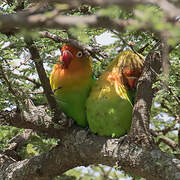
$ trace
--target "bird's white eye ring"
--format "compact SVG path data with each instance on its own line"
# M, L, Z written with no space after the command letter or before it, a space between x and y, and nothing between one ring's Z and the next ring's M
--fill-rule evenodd
M83 54L82 51L78 51L76 55L76 57L82 57Z

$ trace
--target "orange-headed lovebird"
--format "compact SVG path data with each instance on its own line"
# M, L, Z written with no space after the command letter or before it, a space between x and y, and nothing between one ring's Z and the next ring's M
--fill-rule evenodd
M131 123L133 103L135 95L135 88L137 80L141 73L143 65L144 59L142 55L135 53L131 51L123 51L112 61L105 71L95 83L93 86L86 104L87 108L87 118L91 131L98 134L102 136L109 136L118 137L123 135L129 131Z
M71 44L64 44L61 50L61 55L59 59L60 62L59 62L55 64L50 76L50 81L51 87L54 92L57 99L57 101L60 107L63 112L74 120L79 125L83 127L87 126L86 112L86 108L85 106L88 95L94 80L93 81L92 74L92 59L83 53L80 49L75 46Z

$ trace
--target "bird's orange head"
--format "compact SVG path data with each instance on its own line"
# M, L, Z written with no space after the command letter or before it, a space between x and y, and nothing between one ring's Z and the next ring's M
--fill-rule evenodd
M52 89L56 89L60 86L64 88L62 89L76 87L85 86L89 83L92 78L92 61L91 57L87 56L81 49L71 44L66 44L62 46L60 58L59 57L60 64L59 62L55 64L52 72L50 78L51 85Z
M135 88L137 83L138 79L140 76L143 68L144 58L142 55L135 53L131 51L124 51L124 57L122 58L121 65L123 76L124 81L125 81L130 88Z
M71 64L72 67L72 64L76 63L74 62L72 61L77 61L76 64L78 64L78 60L79 62L82 61L85 57L86 56L82 53L84 52L82 51L78 48L71 44L66 44L64 45L63 46L61 50L61 55L59 59L60 63L61 62L63 70L64 69L68 69Z

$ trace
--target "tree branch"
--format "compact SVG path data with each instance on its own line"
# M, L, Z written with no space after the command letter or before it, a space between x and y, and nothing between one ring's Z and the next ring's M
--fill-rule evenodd
M178 129L179 128L175 127L175 123L174 125L167 127L161 130L158 130L154 131L155 135L156 136L158 136L161 132L164 136L165 135L171 131L178 130Z
M27 100L26 105L27 103L28 111L13 111L15 110L9 111L1 111L0 114L0 123L1 127L3 125L13 126L19 128L32 129L38 133L42 134L46 134L47 137L60 138L64 136L65 130L61 129L58 125L53 123L52 119L46 112L46 111L45 107L41 106L38 107L34 106L34 105L31 100Z
M139 4L152 4L156 5L162 9L169 17L173 18L179 15L180 14L180 10L171 3L169 2L171 1L163 0L129 0L123 1L125 0L110 0L112 1L106 0L73 0L69 1L63 0L48 0L49 4L51 2L55 2L68 4L71 6L69 7L77 8L84 4L87 4L92 6L96 6L105 7L109 6L113 4L118 5L121 7L128 9L132 8Z
M157 144L161 144L159 143L163 142L169 146L173 151L176 151L178 147L178 144L177 144L171 139L165 136L160 136L159 140L158 140Z
M62 43L62 42L67 43L73 44L77 47L81 49L87 56L91 56L97 59L97 60L101 60L97 57L97 55L101 57L102 58L107 58L107 55L106 54L102 52L102 50L98 47L97 46L93 47L78 41L74 39L69 39L63 38L57 35L50 33L46 31L47 32L40 32L40 37L45 38L49 38L55 41L55 42Z
M20 29L18 28L23 28L30 29L39 27L54 28L66 29L70 27L79 25L84 24L88 25L90 27L102 28L106 28L112 30L116 30L120 32L124 31L126 26L131 25L135 25L139 22L135 20L118 20L96 15L86 16L64 16L60 14L57 10L53 10L51 17L45 13L37 11L33 12L31 10L22 12L18 12L13 14L0 15L0 22L1 24L0 28L0 32L4 33L14 32ZM164 11L165 11L167 16L171 19L176 17L180 15L180 10L167 1L165 0L126 0L128 1L120 0L115 0L111 1L107 0L104 1L100 0L74 0L70 1L62 0L54 0L48 3L58 2L67 4L71 7L79 8L82 4L86 4L94 6L106 7L113 4L129 9L130 7L132 8L138 4L153 4L158 6ZM142 26L138 28L142 30L147 29L152 29L152 24L146 21ZM178 26L178 24L174 24L174 26Z
M47 76L44 68L43 65L42 59L41 59L38 51L32 39L30 38L25 40L27 45L27 47L30 51L32 58L35 64L38 75L40 80L49 105L53 114L53 121L57 123L60 123L62 127L64 127L68 125L68 121L67 118L64 118L64 112L63 114L59 107L54 96L54 94L51 89L49 80Z
M163 32L161 33L162 45L162 57L163 61L162 66L164 77L166 78L165 81L169 81L168 80L170 69L169 54L169 46L167 40L168 42L168 37L167 32Z
M14 160L18 161L22 160L20 156L19 157L18 153L21 148L22 147L26 144L29 138L30 138L33 131L30 129L26 129L22 132L24 133L18 134L9 141L9 144L8 149L7 147L4 151L3 149L3 154L8 156L9 157L13 158Z
M18 101L19 98L18 97L20 96L19 92L18 92L15 90L13 88L11 83L8 79L5 73L2 65L0 63L0 70L1 70L0 74L4 80L7 86L10 93L14 96L16 105L19 106L20 104L19 103L19 99Z
M160 71L161 65L161 58L158 53L154 52L151 52L146 58L146 59L143 71L141 76L139 79L137 86L136 99L135 104L133 110L133 115L130 133L130 135L134 140L134 142L137 142L143 145L150 145L150 147L153 143L153 139L149 130L150 109L151 109L153 95L152 84L155 82L156 78L156 74L150 69L152 69L157 73L161 72Z
M129 47L130 47L130 48L134 53L138 55L140 59L142 58L134 48L132 42L130 43L126 42L121 36L119 33L112 30L111 32L112 32L119 37L119 38L123 43L124 44Z
M66 29L73 26L77 26L79 25L86 24L90 27L113 29L120 31L124 31L126 26L128 25L132 25L137 24L137 20L114 20L107 17L104 17L95 15L87 16L89 17L83 16L73 16L53 15L50 17L45 14L33 14L29 13L25 12L27 13L20 13L12 14L0 15L0 20L1 24L0 28L0 32L5 32L5 31L15 27L22 28L30 29L38 27L55 28ZM9 22L11 23L6 23Z
M179 146L180 145L176 143L176 142L169 138L165 136L168 132L175 130L178 130L178 128L174 128L172 125L172 127L164 128L166 129L156 131L150 130L151 134L155 137L159 137L159 138L156 144L158 145L162 142L169 146L173 151L176 151ZM163 135L160 135L161 132Z
M35 79L30 78L23 75L13 74L14 77L26 80L34 84L33 91L35 89L39 89L42 85Z
M85 130L79 130L75 129L66 135L59 145L58 145L50 151L41 155L28 159L18 162L8 161L2 160L4 159L1 154L0 169L0 178L4 179L5 176L7 180L21 180L23 176L23 180L50 180L54 177L63 173L68 170L78 166L84 165L86 166L92 164L102 164L111 166L115 165L115 164L118 159L118 164L120 168L131 173L145 178L148 180L157 180L161 179L166 180L170 179L177 180L179 179L180 164L179 160L161 151L155 147L142 149L142 148L137 146L132 142L128 141L124 141L124 136L119 139L115 139L97 136L92 134L88 134Z

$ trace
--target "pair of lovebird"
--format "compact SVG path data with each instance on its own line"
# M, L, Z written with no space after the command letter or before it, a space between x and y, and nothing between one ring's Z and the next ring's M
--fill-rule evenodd
M56 99L62 111L76 122L80 126L84 127L89 126L91 131L102 136L108 136L119 137L125 134L129 131L131 124L133 103L135 95L135 87L142 70L144 59L140 54L137 54L132 51L123 51L109 64L107 68L98 80L94 80L92 74L92 59L86 55L78 48L71 44L66 44L62 47L59 62L55 64L50 76L50 82L52 90L54 90Z

